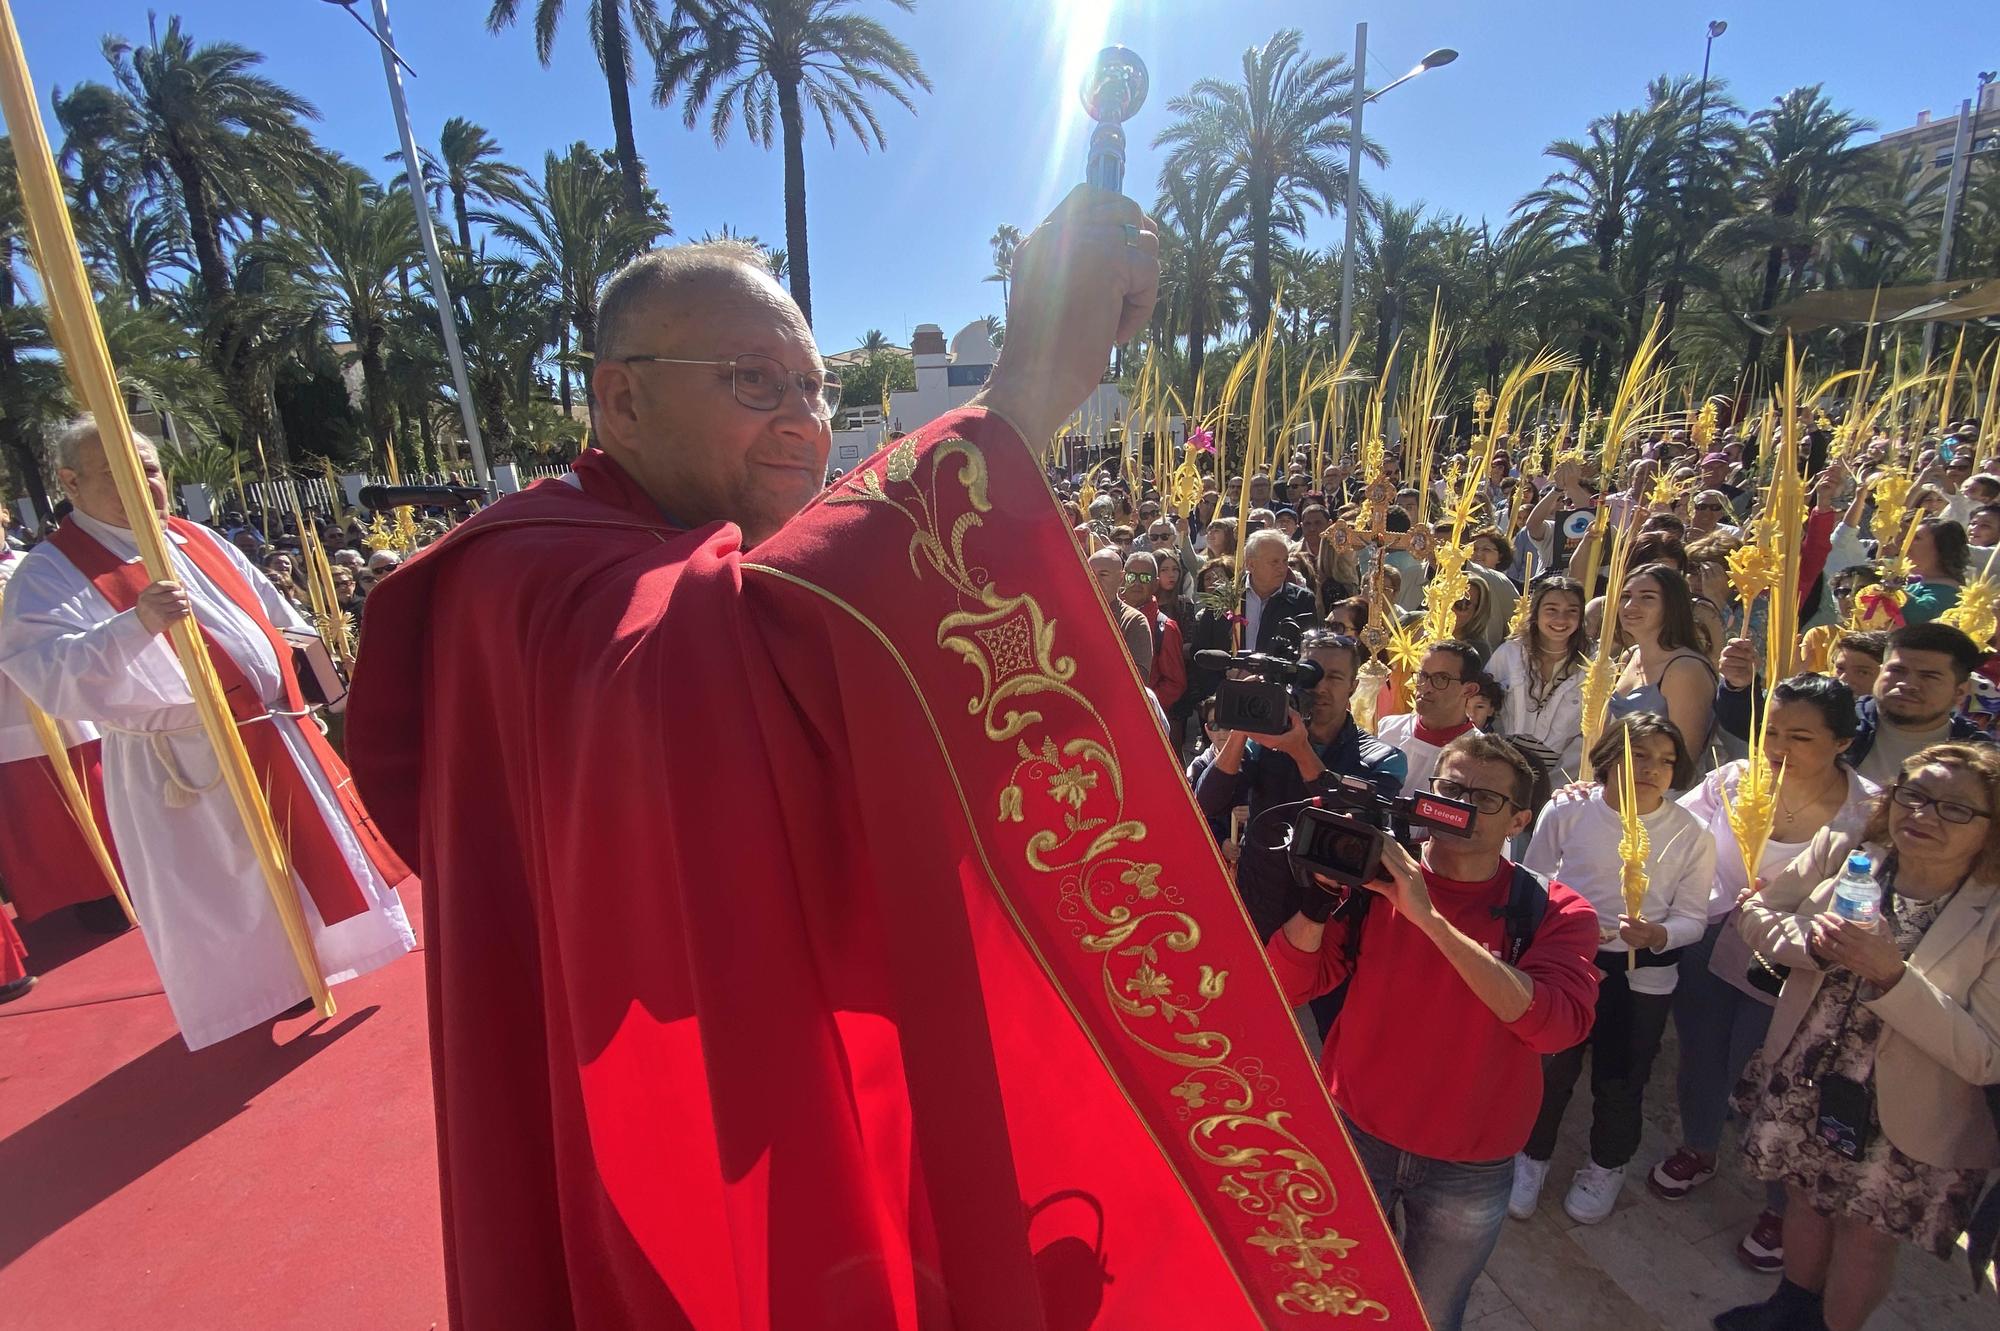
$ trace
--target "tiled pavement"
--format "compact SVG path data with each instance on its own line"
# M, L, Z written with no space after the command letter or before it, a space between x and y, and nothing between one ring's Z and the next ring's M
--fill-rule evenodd
M1578 1085L1537 1215L1530 1222L1508 1220L1498 1250L1474 1290L1465 1325L1473 1331L1710 1331L1713 1313L1767 1296L1776 1279L1748 1270L1735 1257L1735 1245L1762 1207L1762 1187L1744 1178L1735 1153L1733 1127L1723 1149L1724 1166L1717 1178L1677 1204L1659 1201L1644 1186L1644 1174L1677 1140L1673 1087L1674 1051L1671 1030L1648 1093L1645 1138L1613 1217L1595 1226L1577 1226L1561 1208L1573 1173L1585 1160L1589 1110L1588 1084ZM1948 1264L1906 1247L1900 1253L1896 1285L1888 1303L1868 1322L1866 1331L1993 1331L2000 1326L2000 1302L1992 1293L1972 1295L1963 1257Z

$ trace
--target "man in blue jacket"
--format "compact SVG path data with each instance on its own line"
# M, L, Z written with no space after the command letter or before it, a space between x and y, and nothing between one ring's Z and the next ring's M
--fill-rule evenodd
M1194 793L1210 819L1225 817L1237 804L1248 803L1248 820L1238 863L1237 886L1261 939L1267 941L1297 911L1300 894L1291 877L1284 849L1273 846L1291 820L1281 814L1259 823L1262 812L1333 789L1341 775L1367 779L1385 798L1398 796L1408 769L1405 756L1360 729L1348 712L1361 652L1356 640L1317 629L1307 634L1299 658L1317 663L1325 674L1311 695L1309 717L1293 711L1285 734L1252 738L1247 732L1232 732L1219 744L1214 760L1201 775Z
M1860 728L1843 756L1863 777L1885 786L1896 780L1905 759L1931 744L1950 742L1989 742L1989 737L1960 712L1971 690L1971 676L1986 656L1964 632L1939 621L1905 625L1891 633L1872 696L1857 700ZM1754 691L1754 655L1748 639L1732 640L1721 657L1716 717L1726 731L1743 739L1748 736L1762 697Z

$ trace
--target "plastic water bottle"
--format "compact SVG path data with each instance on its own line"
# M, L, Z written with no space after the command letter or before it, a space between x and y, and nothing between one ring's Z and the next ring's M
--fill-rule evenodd
M1865 853L1855 850L1848 856L1845 868L1836 881L1833 906L1835 914L1844 919L1863 924L1872 924L1879 918L1881 891L1874 878L1871 861Z

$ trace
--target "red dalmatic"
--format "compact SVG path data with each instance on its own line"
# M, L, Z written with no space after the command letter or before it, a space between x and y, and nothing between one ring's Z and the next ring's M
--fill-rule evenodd
M475 1328L644 1327L1001 1331L1425 1324L1396 1250L1192 799L1030 452L997 418L960 411L875 457L750 553L728 525L679 532L603 454L586 454L575 477L501 502L386 580L370 597L346 732L355 775L387 835L425 878L436 1086L453 1323Z

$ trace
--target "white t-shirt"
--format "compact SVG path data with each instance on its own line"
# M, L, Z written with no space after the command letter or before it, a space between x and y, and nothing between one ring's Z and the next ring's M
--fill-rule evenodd
M1549 773L1552 784L1559 785L1578 779L1583 751L1581 691L1584 671L1579 667L1538 698L1529 670L1527 644L1511 637L1497 647L1486 670L1506 692L1497 727L1503 736L1522 736L1536 741L1558 754L1557 771Z
M1617 848L1622 835L1622 818L1604 800L1601 786L1592 786L1591 793L1559 795L1544 808L1522 861L1529 869L1553 877L1590 901L1600 917L1600 949L1620 953L1631 950L1617 934L1619 917L1626 910L1622 892L1623 865ZM1700 939L1707 925L1706 908L1715 869L1716 844L1698 819L1670 799L1641 819L1651 841L1646 863L1648 883L1641 917L1665 927L1668 940L1660 952L1683 947ZM1627 973L1634 993L1661 995L1672 993L1678 980L1678 966L1638 966Z

